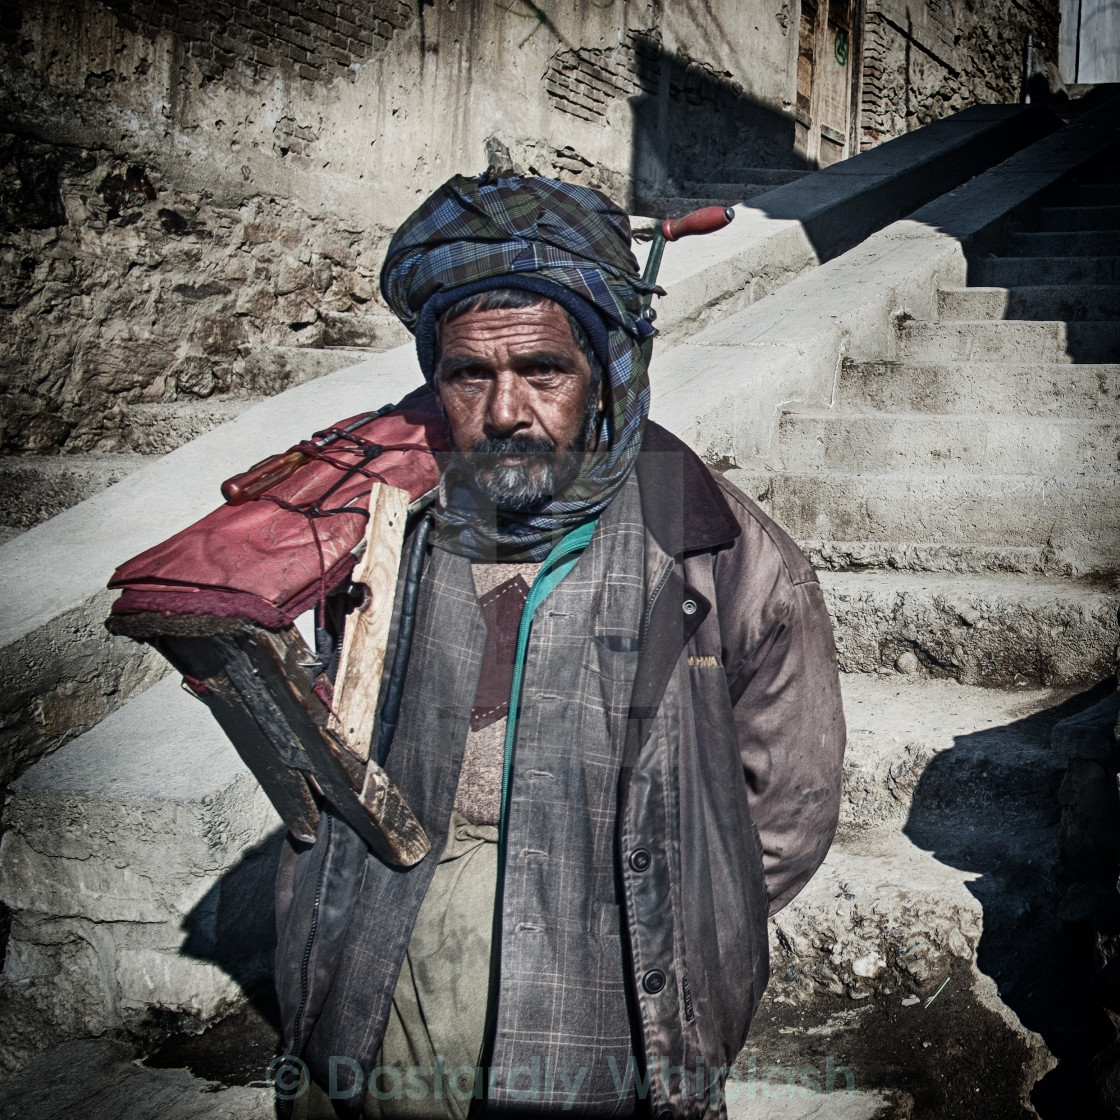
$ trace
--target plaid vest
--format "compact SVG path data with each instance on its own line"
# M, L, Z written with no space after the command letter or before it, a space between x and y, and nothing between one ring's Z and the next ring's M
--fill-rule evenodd
M512 775L500 935L493 1044L486 1094L496 1104L569 1106L574 1114L630 1115L635 1105L626 1067L633 1049L626 991L615 855L618 779L638 653L644 598L644 532L637 480L632 473L602 516L593 538L577 564L534 614L523 679ZM384 1030L392 994L416 916L446 837L486 636L467 559L436 549L424 572L401 718L386 767L430 836L433 854L408 871L394 869L367 855L357 891L345 936L337 941L333 984L321 1009L308 1009L330 1037L363 1038L362 1052L348 1054L368 1071ZM330 1054L320 1053L310 1017L306 1051L313 1068L326 1067ZM353 867L356 850L338 862Z

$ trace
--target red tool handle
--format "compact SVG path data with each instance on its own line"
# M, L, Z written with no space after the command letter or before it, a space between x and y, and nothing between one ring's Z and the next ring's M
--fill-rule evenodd
M294 473L297 468L309 461L307 456L298 450L293 449L283 453L268 457L242 473L228 479L222 484L221 491L227 503L231 505L240 505L256 498Z
M667 241L673 242L684 236L706 234L726 227L734 218L735 212L732 207L713 206L696 210L678 219L666 219L661 226L661 233Z

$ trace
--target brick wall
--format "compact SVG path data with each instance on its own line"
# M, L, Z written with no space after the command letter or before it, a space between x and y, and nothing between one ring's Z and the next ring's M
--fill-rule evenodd
M689 189L681 184L718 177L721 166L786 166L792 158L791 119L747 94L731 74L683 53L665 51L657 33L631 30L619 46L609 49L573 48L553 54L542 82L552 108L590 123L618 124L626 117L609 115L611 105L626 99L631 107L632 174L639 207L647 197ZM578 175L578 169L558 159L559 166Z
M205 4L185 4L169 0L105 0L121 25L133 31L170 30L187 44L188 54L199 62L204 72L214 76L236 65L247 66L263 78L276 68L290 69L307 81L327 80L381 52L412 19L412 10L407 0L356 0L340 3L335 0L210 0Z
M927 1L922 7L908 7L893 0L873 0L868 6L864 35L861 105L862 146L863 150L972 105L1018 102L1020 94L1023 43L1029 33L1046 43L1043 58L1056 62L1058 11L1049 0L1026 0L1022 5L990 0L968 5Z
M596 49L582 48L563 51L553 56L544 77L545 90L554 108L587 121L605 121L610 102L639 95L656 93L660 77L659 44L654 37L639 31L630 31L623 43L612 49Z

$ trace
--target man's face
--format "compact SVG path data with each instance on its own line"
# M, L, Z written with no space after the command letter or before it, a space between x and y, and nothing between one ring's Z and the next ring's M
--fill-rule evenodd
M443 326L441 355L436 370L438 391L450 426L453 445L479 488L499 509L523 511L534 509L569 482L579 472L581 452L594 450L599 397L588 392L592 381L590 365L573 338L566 314L556 303L546 302L531 307L469 312Z

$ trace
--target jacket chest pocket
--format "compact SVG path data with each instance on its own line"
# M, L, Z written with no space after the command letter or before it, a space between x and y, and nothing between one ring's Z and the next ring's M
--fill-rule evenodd
M627 716L639 657L639 643L636 637L623 634L597 634L586 645L583 669L585 701L605 713L611 739L617 741Z

